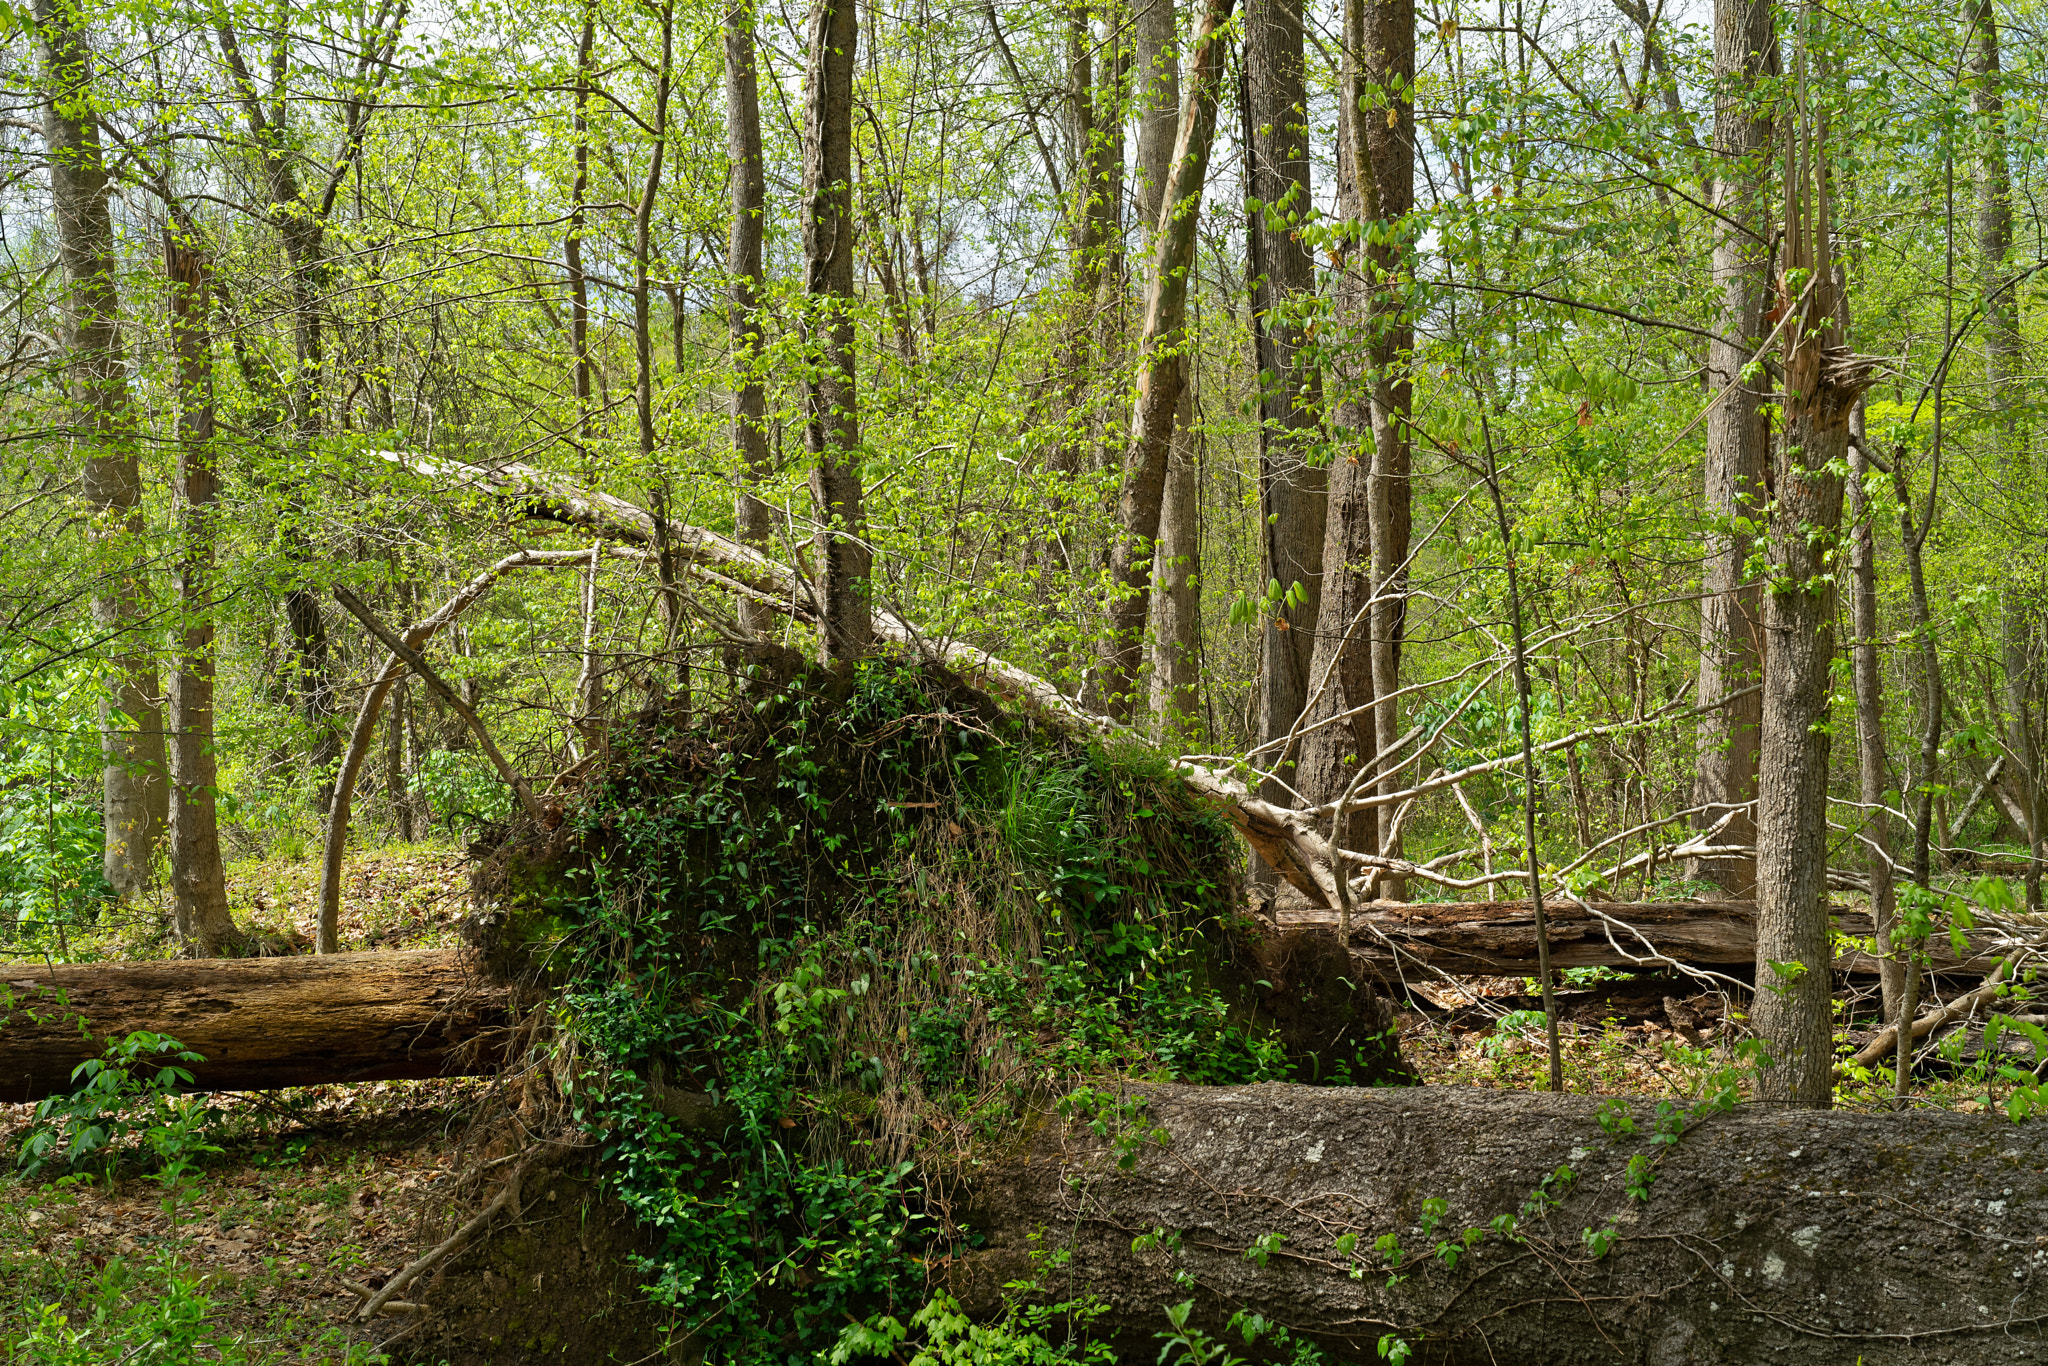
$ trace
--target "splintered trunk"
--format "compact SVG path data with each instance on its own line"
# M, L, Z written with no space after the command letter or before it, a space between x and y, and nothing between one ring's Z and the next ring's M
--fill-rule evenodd
M1314 267L1299 230L1310 209L1300 0L1247 0L1243 65L1253 317L1261 424L1259 477L1262 580L1278 585L1283 595L1261 617L1258 740L1263 744L1284 739L1295 729L1307 700L1323 582L1327 483L1324 469L1311 460L1319 441L1320 375L1304 356L1307 332L1304 310L1315 294ZM1266 758L1276 771L1259 793L1267 802L1293 804L1297 774L1291 754L1277 751Z
M35 11L44 75L43 126L49 154L52 220L64 276L69 425L85 456L81 492L112 563L91 603L95 623L112 640L111 695L101 700L99 720L103 760L104 870L117 897L130 901L148 892L155 853L167 816L163 722L155 702L158 680L138 632L143 590L131 561L143 527L141 481L123 356L110 193L93 106L93 74L78 9L62 0L37 0Z
M857 659L868 651L873 637L871 593L872 554L865 537L853 322L852 93L858 25L855 0L819 0L812 30L804 124L803 232L809 302L809 354L806 369L806 444L813 463L811 490L819 526L816 542L817 582L815 596L823 616L823 654L831 660Z
M732 434L740 481L735 521L740 540L765 551L772 547L776 530L775 513L756 493L774 474L766 433L766 397L761 373L763 344L758 292L763 269L763 223L766 207L752 0L739 0L724 12L724 67L733 218L728 244L729 326L735 378L732 399ZM759 638L772 630L773 614L762 605L743 598L738 606L740 625Z
M1858 398L1870 380L1870 363L1841 345L1840 304L1830 251L1831 220L1826 169L1817 162L1827 143L1825 118L1812 132L1802 129L1787 160L1784 252L1788 278L1809 280L1800 299L1781 293L1779 305L1788 311L1784 357L1784 445L1769 528L1769 581L1764 610L1767 650L1760 735L1757 816L1757 948L1751 1025L1772 1059L1759 1073L1759 1092L1768 1099L1825 1109L1832 1097L1832 959L1826 898L1828 727L1836 606L1833 542L1840 525L1850 422Z
M174 577L181 618L169 696L170 860L175 929L189 956L213 957L234 937L219 846L216 803L214 623L210 589L215 557L218 488L213 447L215 422L210 321L210 271L186 233L166 230L166 259L179 412L176 494L180 539Z
M1189 279L1195 256L1196 230L1228 44L1224 31L1237 0L1209 0L1195 40L1187 92L1147 274L1136 400L1125 458L1116 537L1112 547L1107 628L1100 650L1100 694L1115 718L1127 721L1132 713L1151 593L1151 572L1159 529L1169 453L1187 373L1184 327Z
M1742 374L1763 336L1769 291L1770 241L1765 195L1772 130L1771 104L1759 88L1777 69L1773 0L1714 0L1715 155L1712 273L1721 306L1703 377L1714 402L1707 419L1705 474L1707 508L1715 526L1708 536L1704 569L1698 697L1705 704L1754 685L1762 669L1760 588L1747 582L1746 564L1754 542L1744 527L1761 519L1769 435L1763 415L1761 385ZM1701 716L1697 730L1698 767L1694 804L1744 804L1756 797L1761 697L1754 694ZM1714 883L1730 896L1748 896L1757 875L1755 861L1742 855L1693 860L1687 875ZM1756 826L1748 815L1738 814L1723 830L1724 844L1753 844ZM1702 826L1712 826L1725 813L1711 810L1700 817Z

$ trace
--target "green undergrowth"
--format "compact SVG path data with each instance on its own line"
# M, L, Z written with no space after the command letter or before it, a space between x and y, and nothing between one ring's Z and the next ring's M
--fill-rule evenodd
M756 687L731 713L690 729L655 723L621 738L560 829L508 841L479 884L495 896L501 938L528 943L559 983L553 1065L576 1123L601 1139L615 1190L658 1241L642 1265L651 1289L715 1362L811 1361L850 1323L925 1304L924 1266L974 1244L935 1196L947 1177L1012 1140L1019 1117L1045 1104L1115 1140L1128 1163L1152 1136L1127 1080L1233 1083L1290 1077L1298 1068L1283 1032L1257 1010L1260 968L1240 923L1235 837L1151 756L1079 744L933 669L877 659L850 671L801 670ZM1393 1045L1377 1038L1347 1057L1318 1060L1327 1080L1367 1080L1385 1073Z

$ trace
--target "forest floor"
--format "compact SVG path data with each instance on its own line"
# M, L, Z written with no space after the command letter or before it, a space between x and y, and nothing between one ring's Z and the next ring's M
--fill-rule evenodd
M60 1366L109 1363L145 1343L180 1344L149 1359L247 1364L318 1362L357 1366L383 1359L375 1344L403 1326L389 1318L368 1329L351 1320L358 1300L342 1281L376 1287L431 1242L447 1216L453 1184L479 1161L472 1120L485 1109L494 1084L484 1078L324 1087L210 1098L218 1114L206 1137L215 1147L174 1190L125 1164L111 1181L87 1174L26 1179L12 1171L34 1109L0 1105L0 1327L0 1362ZM1600 970L1571 979L1560 996L1563 1069L1567 1091L1677 1099L1698 1095L1715 1063L1716 1003L1675 981L1635 980ZM1537 1090L1547 1085L1547 1061L1531 983L1517 977L1416 986L1402 1012L1404 1054L1426 1083ZM341 915L342 945L350 950L451 947L469 903L466 855L448 846L396 845L352 851ZM320 869L311 857L240 861L229 872L236 920L259 932L275 952L300 951L309 941ZM160 956L170 951L159 921L145 914L74 937L70 955L81 960ZM1939 1108L1981 1110L1989 1097L1956 1074L1924 1084L1916 1103ZM1839 1097L1857 1108L1885 1103L1883 1074Z

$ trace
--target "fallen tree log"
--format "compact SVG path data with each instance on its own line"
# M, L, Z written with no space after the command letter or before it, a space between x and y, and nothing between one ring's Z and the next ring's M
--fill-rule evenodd
M1754 960L1754 905L1749 902L1697 902L1581 903L1545 900L1552 964L1557 968L1600 966L1643 969L1679 965L1717 970L1748 967ZM1534 975L1538 969L1533 906L1527 901L1424 903L1368 903L1353 910L1351 949L1390 976L1424 966L1459 975ZM2000 930L1981 928L1966 934L1966 952L1958 957L1944 936L1925 945L1931 971L1964 975L1987 973L2022 940ZM1338 916L1330 911L1290 907L1277 913L1281 927L1307 926L1335 932ZM1836 958L1837 971L1875 976L1879 960L1871 953L1854 949ZM1840 911L1833 917L1841 933L1862 937L1875 935L1868 912Z
M257 1090L302 1085L476 1074L495 1071L501 1059L506 1011L505 988L487 978L475 956L461 951L407 951L261 958L58 965L14 963L0 969L0 1101L19 1103L70 1091L75 1067L134 1030L172 1035L206 1060L190 1067L198 1090Z
M1383 1334L1413 1343L1412 1363L1736 1363L1805 1350L1825 1362L2003 1364L2048 1353L2048 1140L2048 1126L1949 1114L1869 1115L1745 1106L1707 1118L1667 1148L1653 1143L1647 1102L1637 1102L1635 1134L1603 1133L1594 1098L1453 1088L1374 1090L1267 1085L1229 1088L1134 1086L1125 1099L1143 1102L1125 1137L1046 1117L1010 1152L966 1176L954 1212L988 1241L950 1264L950 1287L972 1314L995 1314L1006 1282L1037 1280L1053 1298L1092 1292L1109 1307L1097 1326L1122 1334L1133 1351L1166 1326L1162 1307L1194 1298L1196 1323L1219 1335L1232 1311L1247 1309L1354 1360L1374 1360ZM1632 1157L1652 1160L1646 1203L1630 1198ZM1390 1260L1374 1248L1387 1234L1399 1243ZM1070 1252L1069 1262L1033 1258L1033 1250Z

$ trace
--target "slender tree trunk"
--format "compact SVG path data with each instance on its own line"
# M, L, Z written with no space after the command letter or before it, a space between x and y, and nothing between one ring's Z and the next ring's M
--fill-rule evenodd
M1871 371L1842 345L1837 289L1830 252L1830 219L1823 119L1818 131L1802 134L1786 169L1785 254L1786 272L1806 271L1806 298L1780 293L1780 306L1789 311L1784 349L1785 441L1769 528L1769 588L1763 610L1767 644L1759 750L1757 825L1757 951L1751 1025L1772 1059L1759 1073L1759 1094L1766 1099L1825 1109L1832 1099L1832 970L1826 892L1829 712L1836 606L1832 542L1839 529L1851 415Z
M1307 696L1322 590L1327 484L1325 470L1311 460L1319 441L1320 375L1305 353L1307 330L1303 311L1315 294L1314 268L1299 230L1310 214L1301 0L1246 0L1244 58L1252 294L1260 411L1261 579L1280 584L1284 597L1261 620L1258 740L1267 743L1287 736L1299 721ZM1291 757L1277 753L1276 775L1261 785L1261 798L1279 805L1295 805L1296 773Z
M127 561L143 530L142 489L122 344L108 179L93 109L93 72L78 9L66 0L37 0L35 11L45 81L43 119L50 164L52 219L64 275L68 396L76 439L85 452L81 492L115 561ZM137 629L142 588L132 568L113 570L91 604L95 621L113 640L111 696L102 699L99 719L103 760L104 870L117 897L129 901L149 891L155 853L168 814L164 740L155 669Z
M869 649L873 634L871 597L872 551L866 543L857 400L853 306L854 226L851 196L852 91L858 29L855 0L819 0L811 39L804 128L803 230L809 295L806 442L813 464L811 491L820 527L816 540L817 596L823 615L823 654L833 660L859 659Z
M758 308L763 265L763 223L766 207L752 0L737 0L725 10L724 65L733 221L728 241L729 325L735 379L732 400L732 435L740 479L735 521L740 540L766 552L772 549L776 531L775 512L755 493L774 473L766 436L766 398L760 369L764 341ZM742 598L739 621L753 635L764 637L772 630L772 615L764 606Z
M570 333L572 352L572 386L578 409L577 448L585 449L591 392L591 370L589 354L589 302L588 283L582 258L588 188L590 67L595 38L596 7L593 0L586 6L578 44L576 93L571 126L575 140L570 226L564 240L565 265L571 294Z
M213 604L209 601L215 556L218 487L212 446L215 424L210 317L210 270L186 231L166 229L166 259L179 416L176 491L180 538L174 585L181 613L176 664L169 689L170 863L175 929L189 957L214 957L235 937L226 891L216 820L217 773L215 751Z
M1707 511L1714 523L1706 544L1698 696L1705 703L1753 685L1762 671L1759 588L1744 581L1753 539L1748 528L1761 519L1769 436L1762 410L1761 381L1746 381L1742 373L1764 335L1763 316L1769 295L1770 240L1766 194L1773 120L1760 84L1778 71L1772 0L1714 0L1715 154L1712 275L1721 300L1715 341L1709 343L1705 383L1716 401L1707 419L1705 471ZM1754 695L1702 715L1698 728L1698 771L1694 804L1750 802L1756 795L1761 696ZM1749 896L1757 875L1754 859L1724 856L1692 861L1687 875L1716 884L1729 897ZM1740 814L1723 829L1727 844L1752 844L1756 833L1752 818ZM1699 821L1710 826L1721 814L1709 810Z
M1188 370L1183 349L1188 280L1194 261L1197 225L1228 42L1222 31L1234 9L1236 0L1209 0L1195 42L1187 92L1147 278L1145 312L1130 442L1126 450L1116 538L1111 550L1111 595L1106 633L1101 644L1100 693L1114 716L1130 719L1149 607L1152 566L1160 523L1169 450Z
M674 651L679 682L686 697L688 690L688 656L678 648L684 635L684 610L667 533L668 520L667 477L656 460L658 442L653 413L652 307L651 260L652 217L662 178L669 132L667 116L672 87L674 36L674 4L668 3L661 8L661 56L656 73L650 155L635 216L633 289L635 360L635 413L642 468L651 477L650 498L656 534L657 574L664 620L664 652Z
M1883 729L1882 680L1877 642L1879 626L1874 538L1865 487L1870 468L1863 449L1862 411L1860 403L1852 419L1849 494L1852 527L1850 545L1852 643L1850 648L1852 680L1855 695L1859 770L1859 799L1864 805L1861 834L1870 844L1867 867L1880 970L1883 1009L1886 1020L1897 1020L1903 991L1903 968L1892 956L1896 906L1892 872L1893 840L1885 794L1890 774Z
M410 843L416 838L413 804L408 783L409 717L407 678L399 677L391 693L387 730L385 770L386 796L393 813L394 830L401 842Z
M2013 235L2010 170L2008 166L1999 31L1991 0L1975 0L1968 11L1974 32L1971 50L1972 100L1980 141L1976 181L1979 286L1984 300L1982 326L1986 388L1993 413L1993 438L1999 448L1996 466L2008 487L2007 496L2021 506L2034 507L2040 481L2032 470L2019 415L2020 335L2016 292L2005 287ZM2034 707L2040 693L2041 664L2034 646L2040 576L2028 557L2022 570L2034 570L2031 583L2009 581L2004 587L2001 642L2006 712L2006 746L2013 761L2008 767L2030 850L2025 881L2027 908L2042 907L2042 859L2041 780L2032 723Z
M1339 210L1349 226L1334 293L1336 335L1341 339L1331 366L1336 395L1333 413L1334 453L1329 473L1320 615L1309 672L1314 699L1306 721L1312 725L1362 707L1349 721L1327 724L1302 738L1298 785L1306 798L1321 805L1343 797L1361 767L1374 767L1378 750L1373 687L1372 619L1368 609L1374 581L1369 496L1378 446L1374 421L1375 295L1384 295L1394 283L1383 279L1366 245L1366 226L1380 222L1366 211L1381 201L1373 164L1358 108L1387 86L1380 49L1366 49L1366 0L1346 0L1338 117L1336 178ZM1350 811L1336 837L1343 848L1377 851L1378 807Z
M1068 129L1074 152L1069 228L1070 268L1064 338L1060 358L1059 437L1047 455L1047 470L1053 476L1052 534L1042 543L1041 558L1046 576L1043 591L1051 592L1053 577L1073 570L1073 528L1069 525L1074 483L1080 477L1089 424L1087 394L1107 241L1109 194L1104 129L1099 129L1090 0L1070 0L1066 6Z
M1193 409L1191 389L1184 392L1171 441L1162 506L1155 581L1155 643L1151 681L1151 711L1156 732L1162 742L1192 741L1202 733L1200 705L1201 548L1199 442L1190 429Z

